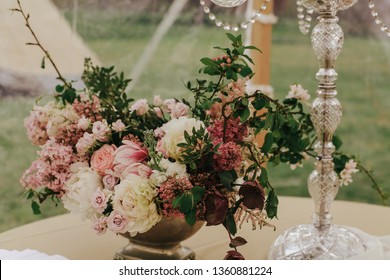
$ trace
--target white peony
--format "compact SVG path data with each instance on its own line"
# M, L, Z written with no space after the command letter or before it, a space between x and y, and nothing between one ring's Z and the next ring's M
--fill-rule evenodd
M170 120L168 123L164 124L161 128L164 134L161 140L161 144L159 148L165 155L174 159L178 161L181 157L181 148L177 146L180 143L185 143L184 134L186 130L190 136L194 127L197 130L205 126L203 122L195 119L196 118L190 118L183 116L181 118L175 119Z
M91 203L91 199L95 192L99 190L103 189L103 186L101 178L95 171L88 167L81 167L78 171L71 176L65 185L65 194L61 198L65 208L69 210L71 213L80 215L81 219L91 218L96 215L96 211Z
M154 200L157 195L157 189L150 183L148 179L132 174L130 174L115 187L115 194L113 198L113 208L127 219L128 223L128 231L131 236L148 231L153 226L162 218L158 213Z

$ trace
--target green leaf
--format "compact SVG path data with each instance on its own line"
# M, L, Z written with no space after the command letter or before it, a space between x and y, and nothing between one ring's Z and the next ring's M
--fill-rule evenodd
M309 138L306 138L302 139L300 142L299 140L298 146L299 147L297 147L299 151L303 151L307 148L306 147L310 145L310 140Z
M194 186L191 190L191 192L193 195L195 203L197 203L201 201L203 196L205 192L205 189L199 186Z
M187 191L188 192L184 192L181 197L179 209L182 213L187 213L191 211L194 207L195 206L194 199L194 198L191 192Z
M262 147L261 150L264 154L268 153L271 149L274 141L274 137L272 133L267 133L264 139L264 142Z
M245 107L240 113L240 120L242 123L246 121L249 117L250 115L250 111L248 107Z
M180 206L181 202L181 196L177 196L172 202L172 207L174 208L178 208Z
M243 67L239 73L242 77L246 77L252 74L253 72L251 68L249 67Z
M261 52L261 50L254 46L246 46L245 49L257 50L257 51Z
M267 216L272 219L272 218L277 217L277 210L279 202L274 190L271 190L268 195L266 203L266 208Z
M31 203L31 207L33 211L34 216L35 215L37 215L41 214L40 207L40 206L37 202L33 200Z
M27 197L27 199L31 199L34 195L34 191L30 189L28 192Z
M274 116L271 111L268 111L266 117L265 123L264 125L264 129L267 129L271 127L274 121Z
M229 39L231 41L234 43L238 42L237 41L237 39L233 34L229 33L226 33L226 35Z
M262 186L267 186L268 182L268 176L267 169L263 167L261 167L261 173L259 177L259 181Z
M41 68L44 69L45 69L45 60L46 56L45 55L42 59L41 64Z
M62 85L57 85L55 88L56 92L61 93L63 92L64 88L64 86Z
M257 110L263 109L266 105L266 100L262 98L256 98L252 103L253 107Z
M224 225L228 230L230 234L234 236L237 232L237 228L234 216L230 213L228 213L225 220Z
M205 57L199 60L205 65L208 66L216 66L216 62L213 60L207 57Z
M185 219L187 223L188 224L192 226L196 223L196 212L194 209L193 211L187 212L185 215Z
M227 171L222 171L224 172L219 172L218 175L224 187L230 191L233 191L232 185L235 180L238 179L231 173L233 172Z
M341 147L343 143L341 139L336 135L334 135L332 139L332 141L335 146L336 150L337 150Z

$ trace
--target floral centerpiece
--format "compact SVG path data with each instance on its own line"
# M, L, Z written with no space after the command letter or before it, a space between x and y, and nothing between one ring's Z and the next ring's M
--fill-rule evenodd
M92 227L99 235L109 231L134 236L148 231L164 217L182 217L190 226L201 220L209 226L221 225L225 228L231 240L226 259L243 259L237 248L247 242L236 234L244 221L250 221L254 227L272 226L268 220L277 217L278 199L267 175L266 163L300 165L307 156L313 156L313 144L316 137L309 115L305 113L303 103L309 96L301 86L293 84L286 99L282 103L259 92L247 92L246 83L254 74L250 66L252 60L246 53L247 49L256 50L254 46L243 46L241 36L227 35L231 43L231 48L219 48L223 55L216 58L201 58L203 66L201 72L215 79L188 82L185 87L193 93L193 100L165 99L155 96L151 102L145 99L134 100L126 95L126 88L130 80L125 79L123 73L117 74L112 67L108 68L95 66L87 58L82 79L86 87L82 90L77 90L58 73L62 84L57 86L53 100L43 105L36 104L25 122L28 136L32 143L39 146L38 157L22 176L21 183L27 190L27 198L31 200L34 213L40 214L40 204L49 199L61 204L71 212L92 221ZM339 153L334 158L336 170L345 185L351 181L351 176L358 168L352 157ZM29 28L28 17L21 8L16 10L23 14ZM44 55L55 65L46 50ZM341 142L334 138L338 149Z

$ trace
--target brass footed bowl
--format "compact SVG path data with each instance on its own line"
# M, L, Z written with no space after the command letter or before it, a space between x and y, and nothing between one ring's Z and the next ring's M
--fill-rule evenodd
M181 242L189 238L199 231L205 223L204 221L198 221L192 226L187 224L184 218L180 217L163 217L161 221L159 222L148 231L144 233L137 234L136 236L131 237L129 233L119 234L129 240L129 244L116 252L114 259L123 260L135 260L139 259L148 260L176 260L195 259L195 253L189 248L181 246Z

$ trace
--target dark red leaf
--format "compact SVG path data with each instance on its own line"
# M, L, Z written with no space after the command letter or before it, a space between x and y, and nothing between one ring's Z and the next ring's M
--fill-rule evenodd
M250 209L258 209L262 210L264 206L265 198L265 192L262 186L256 181L247 181L240 187L239 191L239 195L243 198L243 205Z
M213 225L218 225L222 223L225 219L227 214L228 208L228 200L223 196L218 193L212 193L214 194L210 194L206 197L205 204L206 209L205 210L205 219L207 222L206 226Z
M244 238L237 236L239 237L235 237L231 242L229 245L231 247L236 247L245 245L247 242Z

